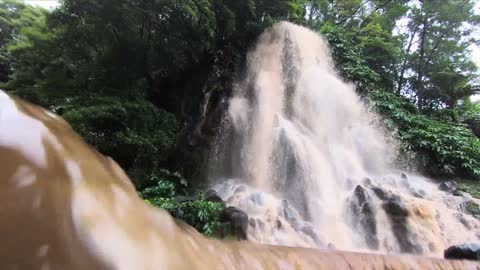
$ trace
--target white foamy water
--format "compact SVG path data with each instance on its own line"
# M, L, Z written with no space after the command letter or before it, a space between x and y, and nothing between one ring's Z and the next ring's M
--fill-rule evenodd
M215 179L216 189L228 205L236 206L247 212L250 218L248 235L250 240L263 243L297 246L322 247L333 246L339 249L440 255L449 245L478 240L477 232L480 227L478 220L465 212L465 202L473 199L463 196L457 196L438 190L437 185L420 176L404 175L394 166L395 148L385 137L384 132L376 126L375 118L361 101L353 86L341 79L335 70L326 41L319 35L302 27L283 22L274 26L261 35L256 46L247 56L247 66L244 78L235 85L234 95L231 99L227 119L218 147L214 152L211 176Z

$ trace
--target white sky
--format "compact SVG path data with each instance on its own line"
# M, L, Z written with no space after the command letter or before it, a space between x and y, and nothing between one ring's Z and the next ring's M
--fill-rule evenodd
M28 4L33 5L40 6L47 9L53 9L59 5L59 1L57 0L26 0L25 2Z

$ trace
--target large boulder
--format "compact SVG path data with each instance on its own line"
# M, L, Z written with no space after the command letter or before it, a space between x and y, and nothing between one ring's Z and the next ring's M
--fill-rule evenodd
M367 191L361 186L357 185L355 189L351 200L350 201L350 208L352 215L353 222L360 225L361 229L364 233L364 238L369 248L374 249L379 249L379 242L377 234L377 229L374 208L371 204L371 199Z
M456 259L475 260L479 260L480 258L480 244L468 243L462 245L452 246L445 250L444 253L444 258L447 259Z
M321 247L325 246L323 242L321 241L312 224L308 223L305 223L300 229L301 232L308 236L314 241L317 246Z
M406 205L402 202L400 197L392 192L391 191L387 191L379 187L373 187L372 190L379 199L383 201L382 206L390 221L392 228L393 233L399 244L401 252L419 254L423 253L422 247L416 244L415 237L409 229L408 218L410 214L408 209Z
M235 237L240 240L247 240L247 233L249 220L248 219L248 215L242 210L236 207L231 206L226 208L222 211L220 216L219 221L223 223L228 223L229 230L228 234Z
M223 199L218 195L217 191L210 189L205 193L204 197L206 201L215 202L224 203Z

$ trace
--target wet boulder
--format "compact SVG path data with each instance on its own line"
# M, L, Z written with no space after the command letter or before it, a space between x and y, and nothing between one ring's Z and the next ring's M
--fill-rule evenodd
M472 200L468 200L461 204L461 209L462 209L464 213L468 214L478 219L480 219L480 207L477 203Z
M229 230L228 234L235 237L240 240L247 240L247 233L249 221L248 216L244 211L236 207L231 206L224 209L220 215L219 220L220 222L228 224Z
M408 208L406 207L404 203L399 200L387 200L383 205L383 207L385 211L389 216L399 218L403 218L408 216L409 214Z
M399 195L394 194L390 191L386 191L383 189L379 187L372 187L371 189L378 198L383 201L395 201L401 199L397 196Z
M377 227L374 209L371 203L371 199L369 196L367 191L361 186L357 185L354 191L353 197L350 202L350 208L352 213L352 217L354 224L360 224L361 228L364 233L364 238L368 246L372 249L378 249L379 245L379 241L377 235Z
M358 185L357 185L354 191L354 195L359 205L364 205L366 202L367 204L367 197L368 195L366 191L362 186Z
M298 222L300 218L298 213L291 207L287 200L283 200L282 203L282 209L281 214L283 211L283 215L285 218L290 224L294 229L298 229L299 225L299 222Z
M480 244L468 243L462 245L452 246L448 248L444 251L444 258L447 259L470 260L479 260L480 258Z
M363 181L364 185L368 187L368 186L372 186L373 184L373 180L372 182L371 178L367 177L363 179Z
M438 186L439 190L454 194L457 193L458 189L458 184L454 181L446 181L444 182L443 182Z
M415 237L409 229L408 221L409 211L405 204L398 199L394 200L391 199L384 202L383 207L389 218L394 236L397 240L401 250L401 252L419 254L423 253L423 249L420 245L416 244Z
M304 223L300 230L300 231L311 238L315 243L317 246L322 247L324 246L324 243L321 241L312 224L308 223Z
M217 191L210 189L212 190L208 190L205 194L204 197L206 201L215 202L225 203L224 202L222 198L221 198L217 192Z
M407 206L402 202L400 197L390 191L385 191L384 189L377 187L373 187L372 190L380 200L384 201L383 202L382 206L389 219L393 233L399 244L401 252L408 253L415 253L420 254L423 252L422 247L416 244L415 237L409 229L408 222L408 218L410 214Z

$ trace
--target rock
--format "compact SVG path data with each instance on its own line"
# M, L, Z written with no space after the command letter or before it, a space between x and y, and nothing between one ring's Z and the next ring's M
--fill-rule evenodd
M334 244L330 243L327 245L327 248L331 250L335 250L336 248Z
M374 209L371 204L370 200L371 200L366 190L361 186L359 185L355 188L353 197L350 203L350 207L352 212L352 218L355 223L359 223L364 233L364 238L368 246L372 249L379 249L379 241L377 235L377 229Z
M480 258L480 245L478 244L471 243L467 243L465 244L456 246L452 246L448 248L444 251L444 258L447 259L456 259L475 260L479 260Z
M417 197L420 198L424 198L426 196L426 192L423 190L420 190L416 191L416 194L413 194Z
M397 195L392 194L382 205L390 221L393 233L399 244L401 252L405 253L422 254L424 249L419 245L415 239L416 235L412 234L409 229L408 222L409 211L405 204L403 203Z
M461 205L461 210L462 208L463 212L473 216L474 217L478 219L480 219L480 207L478 204L471 200L469 200L465 202L464 201Z
M276 222L276 229L278 230L282 229L282 225L281 221L277 219Z
M365 186L368 186L366 187L373 185L373 180L372 182L371 178L367 177L365 178L364 178L363 182Z
M230 230L229 234L241 240L247 240L247 233L249 221L248 216L245 212L238 208L231 206L224 209L220 215L219 220L220 222L229 223Z
M252 228L256 228L256 220L252 218L250 219L249 220L249 224Z
M205 193L204 197L206 201L215 202L217 202L224 203L223 199L218 195L217 191L213 190L209 190Z
M383 204L383 207L389 216L402 217L407 217L409 214L409 212L407 208L404 203L398 200L389 200Z
M377 187L373 187L372 190L379 199L383 201L395 200L399 200L399 199L398 195L393 194L391 191L386 191L381 188Z
M439 190L451 193L453 194L457 192L458 188L458 184L454 181L447 181L443 182L438 186Z
M404 173L401 174L401 179L404 180L408 180L408 176Z
M316 244L321 247L322 246L324 246L323 242L320 239L314 229L313 225L309 223L305 223L301 228L300 231L308 236L313 239Z
M263 198L261 193L255 193L251 195L250 195L249 199L254 203L261 206L262 204L263 206Z
M187 196L178 196L174 198L176 202L183 203L190 202L198 200L200 198L196 197L192 196L193 197Z
M390 221L392 228L393 233L399 244L401 252L408 253L412 253L421 254L423 251L422 247L417 244L414 238L417 237L411 233L408 226L408 221L409 211L406 205L402 202L400 197L390 191L386 191L378 187L373 187L372 190L380 200L384 201L383 202L382 206L386 213Z
M362 186L358 185L357 185L354 191L354 194L357 200L359 205L363 205L367 200L367 196L366 191Z
M241 185L239 186L235 189L234 193L238 193L245 192L247 188L246 187L245 185Z
M415 191L411 191L411 193L414 197L423 199L425 195L424 193L419 192Z
M293 228L298 228L298 215L295 211L295 210L290 207L287 200L283 200L282 202L283 210L283 214L286 220L291 224Z

